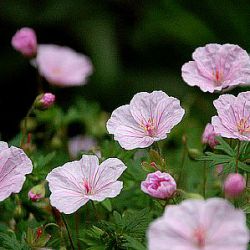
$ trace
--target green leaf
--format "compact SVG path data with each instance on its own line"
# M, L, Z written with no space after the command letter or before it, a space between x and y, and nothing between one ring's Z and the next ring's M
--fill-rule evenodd
M123 245L126 247L127 247L131 248L135 250L146 250L146 247L139 241L130 236L126 235L125 234L125 237L126 241L128 242Z
M112 211L112 205L110 199L105 199L105 200L101 202L101 205L104 207L110 212Z
M242 162L238 161L238 167L243 170L247 172L250 172L250 166Z
M216 139L219 143L220 144L216 145L215 149L220 150L224 152L233 157L234 156L236 155L234 150L231 147L225 140L220 137L216 137Z

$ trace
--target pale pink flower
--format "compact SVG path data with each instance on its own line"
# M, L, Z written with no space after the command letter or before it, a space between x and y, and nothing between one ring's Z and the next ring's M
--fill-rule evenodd
M80 161L69 162L60 167L53 169L48 175L46 179L49 183L49 188L51 192L50 201L52 206L56 207L61 212L68 214L73 213L90 200L97 201L102 201L107 198L112 198L117 196L120 192L123 186L123 182L117 180L126 168L122 161L116 158L110 158L106 160L99 165L98 159L96 156L84 155Z
M215 137L219 135L215 133L214 130L213 126L212 126L209 122L206 126L202 136L202 142L203 144L207 144L212 148L214 148L218 143L215 138Z
M153 91L152 93L142 92L135 95L131 100L129 105L124 105L114 110L110 118L107 123L107 129L110 134L114 134L114 139L117 140L122 147L128 150L139 148L144 148L149 146L155 142L166 138L168 133L170 133L171 129L181 121L185 112L183 108L180 106L180 102L177 98L170 97L165 93L161 91Z
M146 180L141 182L141 190L146 193L153 197L161 199L166 199L171 198L171 196L175 193L176 189L176 183L174 179L170 174L158 171L156 171L156 172L148 174Z
M18 51L24 55L24 56L31 57L35 55L37 50L37 40L35 32L33 29L26 27L24 27L16 32L16 33L12 38L11 43L14 49Z
M39 45L36 59L32 63L32 65L36 66L41 76L43 76L50 84L55 85L62 87L78 86L86 84L87 78L92 74L93 70L92 64L89 58L82 54L75 52L72 48L55 45Z
M241 48L237 45L229 44L219 45L221 44L208 44L204 47L200 47L196 49L192 55L194 61L190 61L182 66L182 77L187 84L191 86L198 86L202 91L207 92L221 91L222 89L234 86L241 84L246 84L250 83L250 58L247 52Z
M244 177L240 174L236 173L232 173L228 175L224 183L224 191L226 196L232 198L237 197L241 194L242 194L246 187L246 181Z
M0 201L2 201L9 197L13 193L18 193L20 192L25 181L25 175L31 173L33 168L31 160L27 156L22 149L11 146L9 149L7 142L0 141Z
M242 210L236 209L228 202L226 200L219 198L212 198L205 201L203 200L186 200L178 205L167 206L164 215L151 223L148 232L148 249L151 250L229 250L246 250L249 239L249 231L246 225L246 217Z
M223 137L230 138L238 139L244 141L250 141L250 91L246 92L242 92L236 97L232 95L228 94L221 95L218 99L213 102L217 110L218 116L212 116L212 124L214 128L216 134L218 134Z
M97 147L97 141L92 137L90 136L78 135L69 139L68 144L68 149L69 153L72 158L77 158L78 154L82 151L88 152L96 147ZM100 151L95 152L100 159Z

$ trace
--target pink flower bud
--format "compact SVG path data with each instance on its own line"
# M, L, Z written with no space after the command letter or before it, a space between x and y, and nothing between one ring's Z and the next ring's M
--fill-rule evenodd
M16 33L12 38L11 43L14 49L18 51L24 55L24 56L31 57L35 56L37 51L37 40L35 32L33 29L25 27L16 32Z
M42 194L33 193L31 190L28 192L28 196L30 200L34 202L37 201L42 198Z
M174 179L170 174L158 171L156 171L156 172L148 174L146 180L141 182L141 190L146 193L153 197L161 199L165 199L169 198L175 193L176 189L176 183Z
M55 101L55 95L54 95L51 93L44 93L46 94L42 94L37 97L35 103L35 107L39 109L43 110L47 109L53 105Z
M28 192L28 196L30 200L34 202L39 200L45 197L45 189L44 184L45 184L43 181L42 183L35 186Z
M207 144L212 148L214 148L218 143L215 138L218 134L215 133L214 128L209 122L206 126L202 136L202 142L203 144Z
M224 191L226 196L233 198L239 196L244 190L246 186L246 182L244 177L240 174L236 173L233 173L228 175L224 183Z

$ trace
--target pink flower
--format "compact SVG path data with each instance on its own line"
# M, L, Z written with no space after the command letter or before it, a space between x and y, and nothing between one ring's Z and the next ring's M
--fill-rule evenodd
M16 33L12 38L11 43L14 48L25 56L31 57L35 55L36 54L37 46L37 40L35 32L33 29L25 27L16 32Z
M237 197L245 190L246 186L246 181L244 177L240 174L236 173L232 173L228 175L224 183L224 189L225 195L232 198Z
M203 200L186 200L178 205L167 206L164 215L151 223L148 232L148 249L151 250L229 250L246 250L249 239L249 232L247 227L245 214L240 210L233 207L230 203L223 199L219 198L212 198L205 201Z
M142 182L141 183L141 190L146 193L153 197L161 199L167 199L169 198L175 193L176 189L176 183L174 179L171 175L167 173L163 173L159 171L156 171L156 172L148 174L146 180Z
M213 102L217 110L218 116L212 116L212 124L216 133L222 136L222 137L238 139L244 141L250 141L250 91L246 92L242 92L236 97L229 94L221 95L218 99Z
M9 148L7 142L0 141L0 201L2 201L9 197L13 193L18 193L20 192L25 181L25 175L31 173L33 168L31 160L27 156L22 149L14 147L13 146Z
M93 70L92 64L89 58L82 54L76 52L70 48L56 45L39 45L36 59L31 63L37 67L39 72L41 76L45 77L50 84L60 86L60 87L77 86L86 84L87 78L89 76L92 74Z
M60 167L53 169L46 178L49 183L49 188L51 192L50 201L52 206L56 207L61 212L68 214L73 213L90 200L98 201L102 201L107 198L112 198L117 196L120 192L123 186L122 182L117 180L126 168L126 166L118 158L110 158L106 160L99 165L98 159L96 156L84 155L80 161L69 162Z
M153 91L152 93L142 92L135 95L132 99L129 105L124 105L114 110L110 118L107 123L107 129L110 134L114 134L114 139L117 140L122 147L128 150L139 148L144 148L150 146L153 142L165 139L173 127L180 122L185 112L183 108L180 106L180 102L177 98L170 97L165 93L161 91Z
M247 52L241 48L237 45L227 44L222 45L218 44L208 44L204 47L200 47L196 49L192 55L194 61L190 61L182 66L182 77L187 84L191 86L198 86L201 90L205 92L209 92L220 91L225 88L235 86L241 84L245 84L250 83L250 58Z
M209 122L206 126L202 136L202 142L203 144L207 144L212 148L214 148L218 143L215 138L218 134L217 135L214 131L214 128Z
M97 146L97 142L94 138L89 136L77 135L77 136L70 138L68 144L68 149L69 153L72 158L77 158L78 154L82 151L88 152L89 151ZM100 153L100 151L97 152L99 159Z

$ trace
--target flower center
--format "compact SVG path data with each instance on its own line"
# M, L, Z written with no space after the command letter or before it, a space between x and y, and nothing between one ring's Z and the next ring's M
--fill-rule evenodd
M244 118L240 119L240 120L237 125L238 131L240 134L249 133L250 133L250 128L249 119L245 118Z
M143 121L141 126L147 134L148 135L152 137L155 135L155 126L153 118L149 118L147 122L145 124Z
M216 69L217 70L213 71L212 76L213 74L214 81L216 85L220 85L222 83L223 79L223 72L220 71Z
M205 245L205 230L202 228L198 228L194 231L194 235L193 235L195 239L195 241L198 246L198 247L203 248Z
M83 185L86 191L86 194L89 194L91 192L91 188L87 180L84 180L83 183Z

